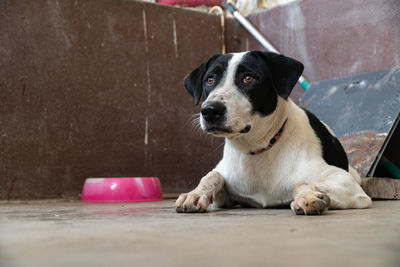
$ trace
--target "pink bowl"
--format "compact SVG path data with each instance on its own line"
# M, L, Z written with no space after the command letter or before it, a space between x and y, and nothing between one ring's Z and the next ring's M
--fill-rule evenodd
M87 178L84 185L82 193L82 202L133 202L156 201L162 200L162 192L160 183L158 178L154 177L126 177L122 178Z

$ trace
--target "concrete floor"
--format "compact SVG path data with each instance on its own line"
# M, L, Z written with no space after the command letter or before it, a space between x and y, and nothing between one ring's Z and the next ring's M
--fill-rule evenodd
M289 209L245 209L219 210L202 214L178 214L174 212L172 199L161 202L121 204L84 204L77 202L34 203L22 204L7 203L0 205L0 266L75 266L203 266L342 266L363 266L396 267L400 266L400 201L386 201L374 202L373 209L361 210L329 211L325 216L295 216Z

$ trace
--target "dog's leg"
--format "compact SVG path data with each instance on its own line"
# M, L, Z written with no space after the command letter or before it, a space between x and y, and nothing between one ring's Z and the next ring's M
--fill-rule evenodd
M316 215L324 213L328 208L333 209L367 208L371 206L371 199L364 192L359 184L359 177L356 177L352 174L336 167L332 167L322 173L321 178L313 181L305 181L301 182L295 186L293 194L294 200L291 204L291 208L297 215Z
M208 206L212 203L215 196L218 193L224 188L225 180L219 172L215 171L211 171L205 176L201 180L199 184L195 189L188 193L182 194L179 196L175 203L175 208L177 212L206 212Z

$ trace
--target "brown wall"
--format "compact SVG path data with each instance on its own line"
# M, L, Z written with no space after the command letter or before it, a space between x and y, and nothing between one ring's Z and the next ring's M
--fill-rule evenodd
M204 174L216 164L221 154L220 141L197 134L191 122L191 115L199 111L183 87L183 79L187 72L201 63L211 55L220 51L220 20L218 16L176 8L131 1L88 0L84 1L10 1L0 1L0 199L21 199L78 197L85 177L131 176L159 176L165 192L179 192L192 188ZM240 36L241 29L233 20L227 20L227 36ZM228 50L240 50L240 43L228 37Z

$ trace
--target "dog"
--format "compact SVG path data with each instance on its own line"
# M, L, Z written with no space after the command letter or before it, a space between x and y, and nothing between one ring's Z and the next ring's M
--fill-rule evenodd
M354 169L349 166L345 151L331 130L312 113L296 105L289 97L304 68L303 64L296 60L280 54L258 51L215 55L195 69L185 77L184 86L193 98L197 106L203 97L200 114L200 125L202 130L217 137L225 137L223 157L216 167L203 177L197 187L189 193L181 194L175 202L176 212L206 212L211 203L220 208L229 208L237 205L260 208L290 206L296 215L319 215L330 209L344 209L367 208L371 206L371 198L365 194L360 185L361 179Z

